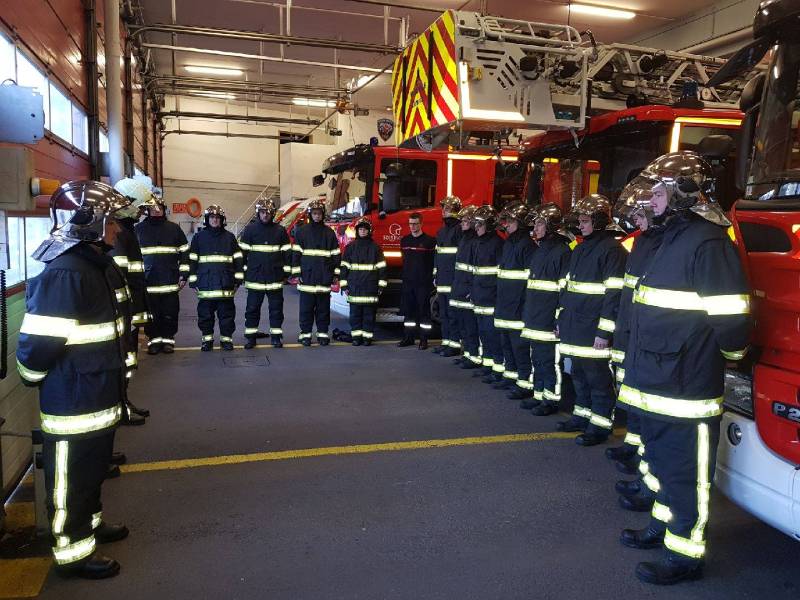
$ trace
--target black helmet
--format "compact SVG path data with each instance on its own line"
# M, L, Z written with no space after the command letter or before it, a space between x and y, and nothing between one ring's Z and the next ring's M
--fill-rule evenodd
M312 210L321 210L323 214L323 219L326 213L326 208L325 201L321 199L315 199L310 201L306 209L306 213L310 218Z
M598 194L590 194L577 202L573 207L572 214L575 219L581 215L586 215L591 217L593 229L597 231L606 229L612 222L612 207L610 202L605 196Z
M356 235L359 228L366 228L368 231L368 236L371 236L373 228L371 221L366 217L361 216L355 223L355 227Z
M274 219L277 209L275 202L272 198L266 198L261 196L256 200L255 207L255 213L257 218L262 210L266 212L271 220Z
M500 213L498 218L501 223L510 220L514 220L518 221L520 225L525 225L527 217L531 208L520 202L512 202L505 207Z
M557 233L563 225L563 214L560 208L554 203L547 203L537 207L529 212L526 221L526 225L530 227L534 227L538 220L544 220L546 227L547 234Z
M472 227L472 220L477 208L475 205L469 205L462 208L457 214L457 218L462 221L467 220Z
M490 205L482 205L476 209L472 217L473 225L474 226L478 224L485 224L487 230L494 230L498 223L497 211Z
M652 191L636 185L628 184L622 191L614 209L615 214L619 222L626 231L630 232L639 229L634 220L637 215L643 216L646 220L649 226L653 225L655 216L653 210L650 200L652 196Z
M444 198L441 202L441 206L443 211L448 211L453 215L457 215L462 208L462 202L460 198L456 196L452 195Z
M226 224L226 217L225 210L219 205L215 204L211 204L205 209L204 214L204 225L209 228L209 217L213 215L219 216L221 220L221 225L223 228Z

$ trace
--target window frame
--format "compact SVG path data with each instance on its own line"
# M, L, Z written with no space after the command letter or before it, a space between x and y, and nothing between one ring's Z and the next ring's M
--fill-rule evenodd
M6 211L5 215L7 231L9 219L20 219L20 247L22 274L22 278L12 283L7 283L6 296L8 298L24 290L28 280L36 275L30 276L28 272L27 232L26 223L26 219L46 219L49 223L50 219L49 215L37 213L16 211ZM11 263L12 243L9 236L9 260Z

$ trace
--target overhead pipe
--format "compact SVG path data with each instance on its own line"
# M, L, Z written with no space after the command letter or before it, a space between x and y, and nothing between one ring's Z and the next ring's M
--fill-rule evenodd
M384 19L383 15L364 13L308 6L301 6L293 5L292 8L293 11L303 10L308 11L334 14L342 16L349 16L379 19ZM267 0L231 0L230 1L239 3L256 5L264 7L278 8L280 12L286 7L283 3L271 2ZM393 21L401 21L402 17L389 17Z
M120 19L119 4L118 0L105 0L104 29L105 38L104 42L106 61L106 94L108 118L109 160L109 176L112 182L116 182L124 177L125 171L123 152L123 140L124 132L121 81Z
M751 39L753 34L752 25L744 28L728 33L682 49L681 52L697 54L702 54L734 43L746 41Z
M217 97L194 92L187 90L171 90L165 89L157 92L174 96L189 97L198 99L209 100L241 102L255 102L261 104L268 104L284 106L292 106L297 108L296 104L285 97L275 97L268 95L239 93L240 98L233 98ZM323 107L310 107L313 108L325 108Z
M124 56L124 61L125 79L124 83L125 103L125 127L126 131L125 142L125 150L128 157L129 175L134 172L135 158L134 111L133 106L133 72L131 50L131 46L126 44L126 50Z
M320 97L327 95L335 98L339 95L347 93L347 89L343 88L314 86L302 84L264 82L252 81L241 81L213 78L185 76L156 75L148 78L147 88L166 82L174 82L181 85L191 86L196 88L204 85L213 86L223 86L230 89L262 90L267 91L274 89L286 90L303 94L315 92Z
M177 110L159 113L161 117L192 118L237 121L247 121L261 123L270 123L300 125L319 125L322 121L311 119L297 119L278 117L252 116L248 115L209 113L182 111Z
M100 130L99 107L99 76L97 62L97 35L96 0L83 0L84 9L85 43L84 62L87 81L87 113L88 149L90 172L90 179L99 180L99 136Z
M280 135L262 134L231 133L227 132L213 132L193 130L168 130L161 133L163 139L170 134L209 136L246 138L255 139L270 139L292 141L306 136L302 134L298 134L291 136Z

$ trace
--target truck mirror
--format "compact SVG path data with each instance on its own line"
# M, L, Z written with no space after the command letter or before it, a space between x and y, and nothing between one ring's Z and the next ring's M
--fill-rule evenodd
M735 175L736 187L741 190L745 190L748 177L748 171L755 133L755 128L758 117L760 106L759 102L746 111L742 124L740 133L739 146L737 150Z
M313 187L317 187L322 186L325 180L325 176L321 174L313 176L312 181L312 185Z
M384 211L380 211L378 215L378 218L382 220L387 218L387 213Z

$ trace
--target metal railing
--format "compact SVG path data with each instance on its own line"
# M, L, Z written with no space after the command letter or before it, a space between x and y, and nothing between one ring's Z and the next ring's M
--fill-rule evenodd
M260 193L256 196L248 206L237 218L233 223L228 225L228 229L238 237L240 232L249 222L253 215L253 211L256 203L260 198L275 198L280 196L280 186L269 185L264 187Z

